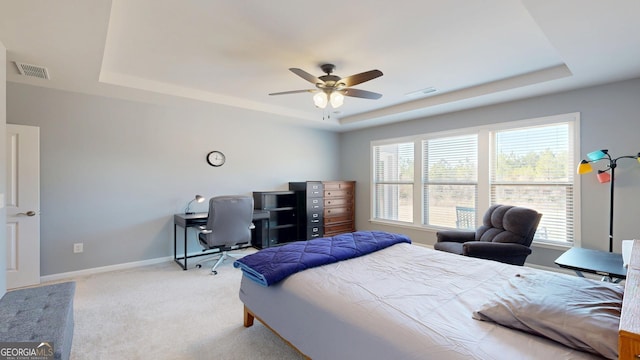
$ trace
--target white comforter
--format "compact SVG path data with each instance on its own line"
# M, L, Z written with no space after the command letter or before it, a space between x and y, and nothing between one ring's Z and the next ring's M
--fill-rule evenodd
M264 288L243 277L239 296L247 307L283 337L306 355L314 359L540 359L549 360L598 358L589 354L572 350L549 340L489 323L472 319L471 315L515 274L536 272L540 270L454 255L408 244L399 244L366 256L308 270L291 276L275 286Z

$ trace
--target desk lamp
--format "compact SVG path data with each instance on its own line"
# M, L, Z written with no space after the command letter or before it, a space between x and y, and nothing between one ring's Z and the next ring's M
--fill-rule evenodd
M194 212L192 211L190 211L190 207L193 202L196 201L197 203L201 203L204 202L205 198L201 195L195 195L195 198L190 201L187 206L185 210L185 214L187 215L194 214Z
M614 187L615 177L614 175L618 160L625 158L635 159L640 163L640 153L634 156L621 156L613 159L606 149L593 151L587 154L588 160L582 160L579 164L577 170L577 174L581 175L594 171L590 163L602 160L608 160L607 168L604 170L598 170L597 174L597 178L600 183L605 183L610 182L610 199L609 234L609 252L613 252L613 221L614 199Z

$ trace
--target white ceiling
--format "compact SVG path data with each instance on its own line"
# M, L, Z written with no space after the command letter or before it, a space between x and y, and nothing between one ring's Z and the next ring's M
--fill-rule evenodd
M344 131L609 82L640 77L640 0L561 0L446 0L352 1L255 0L229 1L213 0L0 0L0 39L8 50L7 81L141 101L182 101L187 98L265 112L303 125ZM338 111L324 111L314 107L309 93L273 96L268 93L314 88L287 68L297 67L317 76L324 75L318 66L323 63L336 64L335 74L342 77L379 68L385 75L354 87L384 94L379 101L347 97ZM13 61L47 67L50 81L20 75ZM405 94L434 86L438 91L422 97L409 97Z

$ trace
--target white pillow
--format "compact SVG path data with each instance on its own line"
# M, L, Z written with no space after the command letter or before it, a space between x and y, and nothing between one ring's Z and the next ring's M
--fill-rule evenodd
M543 336L575 349L598 354L610 359L618 359L618 333L624 286L567 275L550 273L537 273L537 274L515 275L494 298L472 314L474 319L494 322L512 328Z

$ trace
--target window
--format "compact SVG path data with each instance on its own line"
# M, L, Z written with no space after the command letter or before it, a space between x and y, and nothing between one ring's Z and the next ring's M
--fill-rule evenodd
M405 222L413 222L413 193L414 171L414 142L406 142L402 143L374 146L373 151L374 155L373 196L375 203L374 219L391 220Z
M372 143L373 178L372 195L372 220L401 222L414 226L444 228L475 229L486 209L492 204L505 204L530 207L544 214L534 240L566 244L575 241L578 224L577 205L573 195L577 193L575 179L573 175L578 146L579 114L574 113L542 118L518 121L432 134L425 134L403 139Z
M438 138L423 140L422 144L423 154L423 204L424 208L423 215L423 224L437 226L459 228L475 228L475 217L472 210L469 218L469 210L465 214L463 209L476 208L477 190L477 176L478 164L477 159L478 147L477 134L463 136Z
M541 240L573 241L573 186L574 160L572 148L571 127L569 123L560 123L492 132L491 186L491 203L519 205L535 209L543 215L536 234L536 239Z

